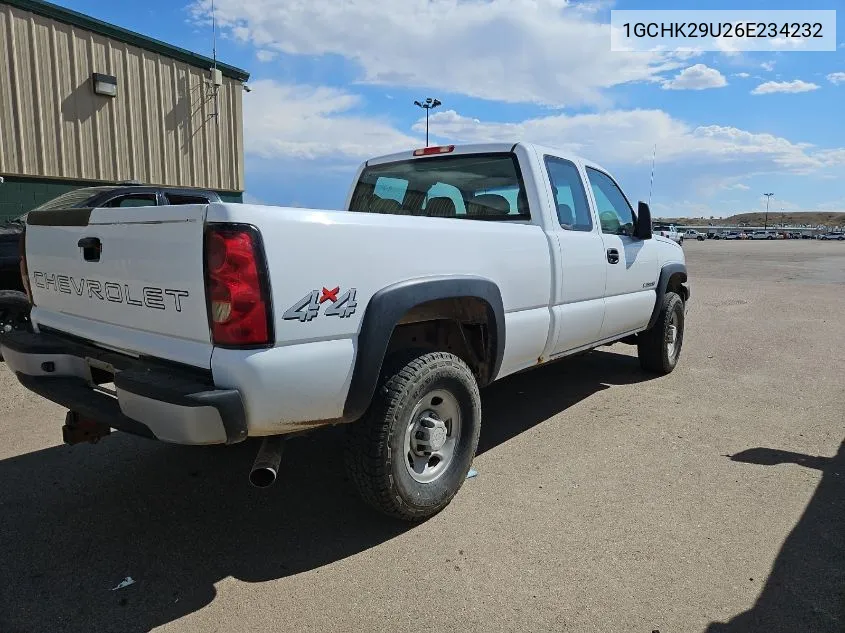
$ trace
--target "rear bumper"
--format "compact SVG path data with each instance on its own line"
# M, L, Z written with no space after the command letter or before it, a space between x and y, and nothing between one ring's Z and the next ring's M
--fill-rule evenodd
M48 333L11 332L0 339L0 346L7 365L28 389L89 419L129 433L174 443L197 445L237 443L247 438L248 433L244 404L238 389L215 389L210 373L192 368L135 358L101 349L83 342ZM97 388L95 381L104 366L114 368L114 396Z

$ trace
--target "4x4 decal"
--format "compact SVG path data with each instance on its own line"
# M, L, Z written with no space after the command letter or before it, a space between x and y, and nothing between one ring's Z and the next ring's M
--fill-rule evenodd
M318 290L313 290L299 300L283 314L283 320L298 320L302 322L308 322L319 316L321 306L328 301L332 302L323 313L326 316L337 316L341 318L351 317L355 312L357 307L356 296L356 289L352 288L339 295L340 287L329 289L322 287L322 291Z

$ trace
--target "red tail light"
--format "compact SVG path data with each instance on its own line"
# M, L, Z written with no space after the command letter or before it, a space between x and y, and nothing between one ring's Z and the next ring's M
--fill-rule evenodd
M206 232L205 257L207 299L212 339L215 345L238 347L263 346L272 343L272 330L270 296L263 251L259 234L252 226L222 224L209 226Z
M26 232L25 225L19 241L20 261L19 267L21 276L22 285L26 293L29 302L32 303L32 296L31 289L28 277L28 269L26 260L25 243Z

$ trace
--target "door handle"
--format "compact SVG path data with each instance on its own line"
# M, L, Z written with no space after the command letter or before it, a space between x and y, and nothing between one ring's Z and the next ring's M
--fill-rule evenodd
M617 264L619 261L619 254L618 250L614 248L609 248L611 249L607 249L607 261L611 264Z
M85 261L98 262L100 259L102 248L101 239L94 237L85 237L80 239L77 244L79 248L83 248L83 256Z

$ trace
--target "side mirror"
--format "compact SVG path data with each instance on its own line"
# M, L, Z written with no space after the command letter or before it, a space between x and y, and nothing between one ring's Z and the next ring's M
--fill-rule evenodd
M641 200L638 204L637 216L637 220L634 232L634 237L644 240L651 239L652 237L652 222L649 205Z

